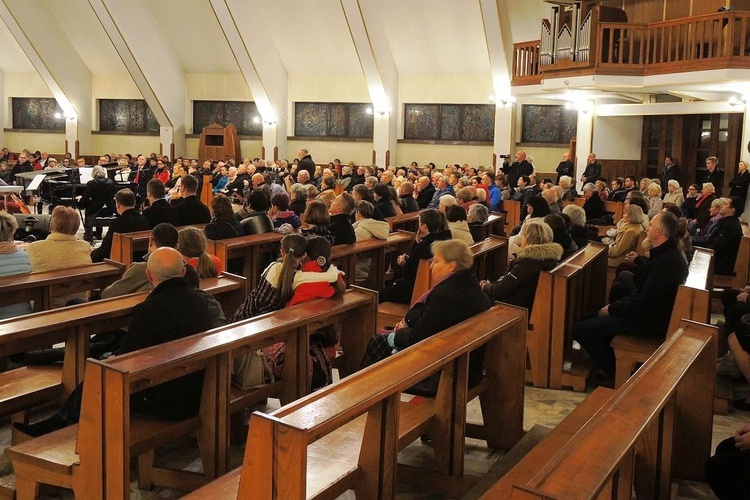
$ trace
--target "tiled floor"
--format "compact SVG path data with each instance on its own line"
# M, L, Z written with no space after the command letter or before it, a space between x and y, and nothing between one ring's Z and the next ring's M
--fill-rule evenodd
M535 425L554 427L585 398L586 394L526 387L524 429L528 430ZM485 475L503 453L488 449L481 441L468 440L466 450L465 465L466 473L472 475ZM732 409L727 416L715 416L713 430L714 446L724 439L732 435L737 427L750 422L750 413L737 411ZM200 471L200 463L196 446L191 442L184 442L180 446L166 451L163 458L172 465ZM430 468L434 462L431 448L417 441L399 454L400 463ZM434 491L430 491L399 483L397 499L443 499L452 498ZM681 484L677 498L688 499L715 499L706 486L701 484ZM134 480L131 491L132 499L169 499L178 498L182 493L171 490L157 489L150 491L139 491ZM42 489L41 498L48 499L73 499L72 492L48 487ZM477 399L469 404L468 417L469 421L481 421L481 414ZM10 437L7 420L0 431L0 449L9 445ZM231 455L232 466L240 466L243 453L242 447L233 447ZM11 465L3 457L0 461L0 476L11 473ZM344 499L354 499L354 495L350 492L340 497ZM278 403L272 399L268 410L274 409Z

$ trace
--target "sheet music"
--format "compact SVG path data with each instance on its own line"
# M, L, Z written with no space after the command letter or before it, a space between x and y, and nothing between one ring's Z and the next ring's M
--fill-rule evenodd
M35 176L31 182L26 189L32 191L38 190L41 184L46 177L46 173L41 175Z
M80 183L85 185L87 182L93 180L92 174L93 170L93 167L82 167L78 169L80 174Z

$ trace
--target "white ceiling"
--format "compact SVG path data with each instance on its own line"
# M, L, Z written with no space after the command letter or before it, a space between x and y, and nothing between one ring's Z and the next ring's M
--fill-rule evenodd
M208 0L145 0L154 15L186 73L239 73L239 68Z

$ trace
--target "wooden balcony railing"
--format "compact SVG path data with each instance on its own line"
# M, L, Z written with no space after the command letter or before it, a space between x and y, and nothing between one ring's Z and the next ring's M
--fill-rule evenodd
M514 44L513 64L513 84L528 85L541 83L541 76L539 71L540 57L540 40Z
M561 77L572 72L578 74L649 75L726 68L750 68L750 12L731 11L647 24L621 23L597 23L595 44L583 39L585 45L574 48L573 63L569 57L559 61L549 57L549 64L539 64L536 57L537 64L520 67L514 63L512 84L517 85L526 85L540 82L543 77ZM515 45L514 62L519 52L538 54L540 41L533 41Z

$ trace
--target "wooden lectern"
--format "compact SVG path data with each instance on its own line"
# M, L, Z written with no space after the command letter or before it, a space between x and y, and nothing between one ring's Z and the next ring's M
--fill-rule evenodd
M216 123L203 128L200 137L198 161L200 165L208 159L216 161L221 160L225 161L231 158L236 160L241 158L240 145L239 139L236 127L231 123L224 127Z

